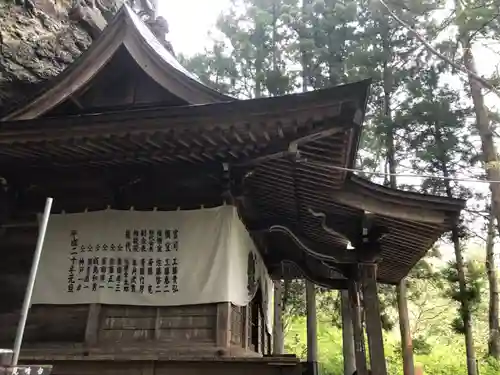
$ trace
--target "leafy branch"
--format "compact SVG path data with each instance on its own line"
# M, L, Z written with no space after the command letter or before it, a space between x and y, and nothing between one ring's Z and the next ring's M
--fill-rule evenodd
M395 14L391 9L385 2L384 0L378 0L380 4L384 7L394 21L395 21L410 32L413 35L425 46L427 50L451 66L455 69L467 75L473 79L479 82L483 87L488 89L495 93L500 99L500 91L496 88L490 83L482 77L475 73L456 63L440 52L435 48L421 35L407 23Z

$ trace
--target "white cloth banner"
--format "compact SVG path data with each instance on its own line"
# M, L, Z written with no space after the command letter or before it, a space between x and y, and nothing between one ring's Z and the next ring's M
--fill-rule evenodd
M124 211L110 210L86 213L51 215L39 266L32 300L32 304L87 304L94 303L128 305L170 306L230 302L239 306L247 305L253 296L257 285L261 287L268 331L271 333L273 284L250 236L233 206L223 206L215 208L186 211Z

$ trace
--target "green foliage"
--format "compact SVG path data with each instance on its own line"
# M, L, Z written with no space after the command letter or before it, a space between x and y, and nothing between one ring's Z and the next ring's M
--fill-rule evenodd
M452 323L453 329L458 333L465 334L464 322L465 318L468 314L476 313L481 303L482 291L485 286L484 273L484 269L480 270L477 264L472 261L467 261L464 268L466 279L466 289L462 292L458 285L459 280L456 262L450 262L447 267L443 269L443 276L449 282L448 286L444 291L445 296L457 302L465 300L468 301L468 311L464 310L463 305L458 308L459 316L455 317Z
M415 350L415 362L423 365L425 375L453 375L466 373L465 352L463 345L456 345L461 340L459 336L454 334L451 342L439 342L437 337L416 337L413 342ZM332 326L328 320L320 319L318 323L318 345L320 366L322 375L337 375L343 373L342 347L342 334L340 329ZM285 350L289 353L294 353L305 360L306 356L306 327L305 317L297 317L292 320L285 341ZM384 344L389 375L403 375L400 345L392 334L386 332ZM479 374L484 375L498 375L500 367L500 362L490 359L479 360Z

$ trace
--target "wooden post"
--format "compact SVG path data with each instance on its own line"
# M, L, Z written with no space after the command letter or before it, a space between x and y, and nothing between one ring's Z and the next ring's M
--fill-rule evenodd
M350 305L353 330L354 344L356 364L357 375L367 375L367 369L365 349L361 315L361 307L359 295L358 286L355 280L349 280L349 290L348 290Z
M98 339L98 334L100 322L101 304L94 303L89 305L89 309L87 317L85 332L85 346L89 347L96 346Z
M261 346L261 353L262 355L266 355L268 348L266 345L268 344L267 339L267 331L266 322L263 309L262 308L261 315L261 324L259 328L260 328Z
M231 303L224 302L217 305L217 320L216 341L216 345L222 349L229 349L231 342Z
M352 375L356 368L356 362L354 340L353 325L351 317L351 310L349 302L349 295L347 290L340 290L341 300L342 326L342 339L344 371L344 375Z
M306 281L306 298L307 320L307 361L309 366L309 375L314 375L318 373L317 363L318 361L317 346L317 327L316 304L316 291L315 286L311 281Z
M366 326L369 348L372 375L387 375L382 329L382 325L380 317L380 309L377 288L376 276L377 272L377 263L361 263L359 266L361 270L362 285L363 293L363 298L366 320Z
M157 307L156 310L155 322L154 331L154 337L156 341L159 341L161 338L161 325L162 321L161 319L162 309L161 307Z
M282 309L283 293L280 279L274 283L274 314L273 331L273 335L272 339L273 347L272 354L277 356L284 354L284 337L282 317Z
M243 342L242 344L244 349L249 349L249 343L251 335L250 328L250 301L243 309L243 339L242 337Z

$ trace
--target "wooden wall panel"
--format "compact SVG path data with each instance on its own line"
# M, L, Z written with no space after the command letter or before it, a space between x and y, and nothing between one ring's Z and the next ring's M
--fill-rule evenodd
M88 305L33 305L29 313L24 338L24 344L43 343L49 342L60 343L74 343L83 342L85 334L85 329L88 312ZM19 311L15 312L0 314L0 347L11 347L14 340L19 318Z
M216 305L194 305L192 306L161 307L127 306L103 306L101 313L101 324L98 342L104 344L118 342L122 345L131 344L139 342L156 340L164 343L169 342L181 345L191 342L215 342Z
M236 306L232 305L231 322L231 344L241 346L243 346L244 339L246 339L244 334L245 322L244 320L245 316L244 315L245 307Z

